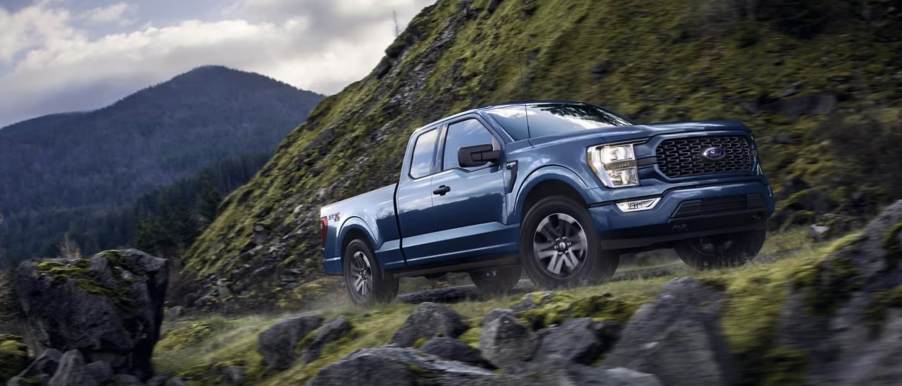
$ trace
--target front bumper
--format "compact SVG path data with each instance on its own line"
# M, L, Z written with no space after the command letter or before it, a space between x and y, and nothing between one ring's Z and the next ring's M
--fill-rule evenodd
M596 229L602 240L602 248L615 250L645 248L692 238L765 228L767 219L773 211L772 193L767 185L759 181L691 187L670 190L661 195L661 199L653 209L635 212L621 212L613 202L593 206L589 208Z

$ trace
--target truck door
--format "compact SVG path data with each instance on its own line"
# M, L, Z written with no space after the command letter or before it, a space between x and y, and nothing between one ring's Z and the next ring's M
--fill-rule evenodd
M439 128L433 128L419 134L416 138L412 138L407 152L409 159L405 160L396 195L396 202L401 238L401 244L405 258L409 259L430 254L428 235L435 231L435 218L429 214L433 204L432 177L436 169L436 157L438 141L440 132Z
M477 116L466 116L449 122L443 132L437 166L441 170L432 177L433 206L431 212L436 223L433 241L432 258L422 263L439 265L465 263L487 255L498 255L503 251L515 248L516 231L503 224L505 191L503 162L496 165L488 164L466 168L460 166L458 160L458 150L463 147L490 144L498 151L502 145L500 140ZM415 263L408 259L408 265Z

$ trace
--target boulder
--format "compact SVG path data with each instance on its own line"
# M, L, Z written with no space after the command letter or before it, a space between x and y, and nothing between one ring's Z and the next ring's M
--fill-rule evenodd
M458 287L454 287L430 289L398 295L398 300L405 303L412 304L418 304L427 302L442 303L455 303L468 300L478 299L480 294L477 288L473 286L462 286Z
M808 272L801 273L791 289L781 309L777 338L774 347L796 353L804 359L806 380L811 384L828 385L864 384L871 385L895 385L902 376L902 369L895 365L902 352L899 343L902 339L902 247L902 199L884 209L858 236L844 239L837 250Z
M642 306L626 325L618 342L602 363L604 367L611 368L623 367L655 375L663 384L676 386L685 385L731 385L735 378L729 352L719 324L719 311L724 296L722 292L690 278L679 278L668 283L654 302Z
M664 386L654 375L623 368L606 369L576 364L559 363L555 364L551 362L549 367L535 369L535 373L523 375L524 384L531 385L568 385L591 386Z
M17 268L16 285L23 311L27 319L30 336L34 337L34 351L40 352L49 347L64 351L79 350L88 362L100 360L107 361L116 372L146 377L151 374L151 360L153 347L158 339L163 315L163 305L168 278L166 260L135 250L116 250L102 252L89 259L75 258L24 262Z
M302 350L300 358L305 363L309 363L319 358L322 349L325 345L338 339L346 335L351 332L353 328L350 322L344 316L340 316L319 327L313 334L313 338Z
M132 375L124 374L117 374L112 377L110 381L109 386L144 386L144 384L136 377Z
M455 338L459 336L469 328L463 317L445 305L427 302L419 304L392 338L391 342L403 347L413 347L419 339L424 341L436 336L443 336Z
M26 385L35 383L30 381L36 381L45 384L56 371L60 360L63 354L54 348L46 350L32 362L17 376L10 379L8 383L11 386Z
M595 322L590 318L579 318L566 321L559 326L540 331L541 341L535 355L535 361L544 361L553 357L559 358L570 362L579 363L587 365L593 363L600 354L612 346L616 340L619 327L616 323Z
M493 368L494 366L482 357L480 351L457 339L445 337L434 337L425 343L420 349L423 352L445 359L461 362L480 367Z
M48 383L48 386L96 386L98 384L86 370L83 356L79 350L70 350L63 354L58 367L55 373Z
M323 321L322 317L318 315L312 314L293 318L278 323L261 333L258 337L258 342L257 349L263 358L263 362L270 368L276 370L283 370L289 368L296 358L295 346L309 334L319 327Z
M95 361L85 366L85 371L95 382L99 384L103 384L112 378L113 374L112 369L108 362L100 361Z
M538 344L538 339L532 331L517 320L512 313L499 311L494 313L494 317L482 327L480 338L480 346L484 357L495 366L514 372L518 371L532 358Z
M496 374L486 369L454 361L450 361L409 348L397 347L381 347L364 349L351 354L340 361L321 370L310 382L309 386L338 386L359 385L380 386L433 385L437 386L446 385L450 386L514 384L510 382L503 382L505 376Z

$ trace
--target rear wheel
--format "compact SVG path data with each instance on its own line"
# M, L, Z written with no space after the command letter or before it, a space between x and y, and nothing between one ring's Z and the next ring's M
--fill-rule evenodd
M497 295L510 293L516 285L521 275L521 266L503 266L501 267L470 272L469 274L472 280L481 293L489 295Z
M722 268L740 266L755 258L762 247L766 236L766 231L762 229L744 232L704 237L687 240L676 245L675 250L680 257L687 265L700 270Z
M591 217L585 208L567 197L553 196L541 200L529 209L521 226L521 262L530 279L539 286L547 288L556 288L601 282L609 279L614 273L619 263L619 255L602 251L599 238L592 226Z
M398 294L398 280L390 275L385 275L379 267L369 246L363 240L355 239L347 245L343 258L345 284L350 298L355 304L368 305L389 302Z

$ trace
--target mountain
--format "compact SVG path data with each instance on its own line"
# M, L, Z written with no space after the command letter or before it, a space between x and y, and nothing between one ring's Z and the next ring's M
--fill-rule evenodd
M305 124L288 135L270 161L253 180L226 198L219 216L187 252L182 273L193 286L181 299L190 306L207 307L277 304L299 305L322 272L318 230L320 206L396 181L408 134L419 126L452 113L487 104L526 99L558 99L581 100L605 106L641 122L729 118L744 121L757 137L763 162L780 200L772 226L777 229L799 224L822 224L840 233L856 227L894 197L901 197L902 143L902 14L889 2L778 0L747 1L537 0L441 0L422 11L388 49L380 64L366 77L318 104Z
M277 144L289 131L307 118L308 113L323 97L259 75L216 66L204 66L180 75L164 83L147 88L97 111L49 115L11 125L0 130L0 215L4 219L0 225L0 244L9 259L55 254L53 246L68 233L87 251L115 246L122 242L132 226L120 216L143 194L195 174L216 162L243 155L271 154Z

